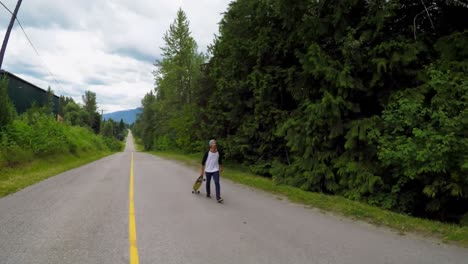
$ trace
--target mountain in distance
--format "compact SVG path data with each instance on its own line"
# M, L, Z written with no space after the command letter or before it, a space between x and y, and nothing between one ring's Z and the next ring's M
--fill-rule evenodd
M120 122L121 119L123 119L124 123L131 124L135 122L136 120L137 114L139 114L144 110L141 108L135 108L137 109L132 109L119 111L110 113L107 113L103 115L103 119L105 120L112 119L117 122Z

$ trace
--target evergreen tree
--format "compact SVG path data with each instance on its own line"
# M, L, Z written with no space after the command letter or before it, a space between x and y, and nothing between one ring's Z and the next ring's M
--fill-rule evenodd
M181 10L165 36L163 60L157 62L155 94L149 92L142 101L144 108L135 125L136 132L143 140L145 148L199 150L193 142L206 142L206 138L217 138L222 145L227 158L248 165L255 172L272 178L277 182L297 186L305 190L335 194L401 212L456 222L468 212L467 151L467 103L468 19L468 6L459 1L376 1L354 0L306 1L268 0L264 1L238 0L231 2L221 21L219 32L210 48L209 60L197 55L195 41L191 38L186 18Z
M162 48L162 52L163 59L155 63L156 69L154 72L155 82L155 94L151 93L146 95L142 102L144 110L140 120L137 125L143 140L145 148L150 148L165 149L174 147L190 149L193 137L190 133L195 122L193 106L194 87L197 82L201 65L203 61L203 56L197 53L197 46L195 40L190 36L189 23L185 14L180 8L176 18L167 31L164 36L165 45Z
M96 97L96 93L89 91L85 91L85 93L82 97L83 102L84 106L84 110L86 111L87 117L86 121L87 125L91 128L95 127L96 119L97 106Z

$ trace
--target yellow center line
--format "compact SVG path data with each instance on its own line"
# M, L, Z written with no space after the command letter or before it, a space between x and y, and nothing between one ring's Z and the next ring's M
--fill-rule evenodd
M134 200L134 174L133 170L134 164L133 151L131 157L130 180L129 203L129 235L130 257L130 264L138 264L139 262L136 233L135 213Z

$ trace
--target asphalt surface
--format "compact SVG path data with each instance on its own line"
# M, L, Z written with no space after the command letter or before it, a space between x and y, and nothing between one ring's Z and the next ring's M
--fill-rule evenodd
M134 199L139 263L198 263L203 264L226 263L410 263L468 263L468 249L441 244L434 240L412 236L402 236L387 229L327 214L279 199L272 195L229 182L221 179L222 195L225 201L223 205L204 196L204 186L200 195L191 193L191 188L200 171L147 154L135 152L131 134L125 151L53 177L8 196L0 199L0 264L57 263L130 263L129 244L129 183L132 151L134 158Z

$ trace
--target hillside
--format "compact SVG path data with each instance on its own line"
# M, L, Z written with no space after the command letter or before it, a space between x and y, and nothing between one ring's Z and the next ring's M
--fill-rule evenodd
M103 117L105 120L112 119L115 121L120 121L122 118L125 123L130 124L134 123L136 119L137 114L141 113L142 112L142 108L135 108L137 109L132 109L119 111L105 114L104 115Z

